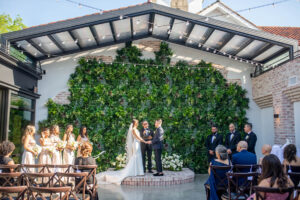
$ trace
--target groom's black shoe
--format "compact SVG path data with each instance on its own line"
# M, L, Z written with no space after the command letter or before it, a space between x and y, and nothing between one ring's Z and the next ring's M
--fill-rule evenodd
M163 175L165 174L161 173L157 176L165 176Z
M153 173L153 171L151 170L147 171L150 173Z
M152 175L154 176L159 176L159 173L155 173L155 174Z

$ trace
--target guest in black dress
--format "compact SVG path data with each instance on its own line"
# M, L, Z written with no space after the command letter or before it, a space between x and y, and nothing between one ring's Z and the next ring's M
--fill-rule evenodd
M96 165L96 161L95 160L91 155L91 153L93 149L92 145L88 142L84 142L81 146L81 157L77 157L75 160L75 165ZM91 187L94 181L92 175L87 181L87 185ZM89 169L83 169L80 171L84 172L88 172L91 170ZM76 182L79 182L81 180L76 180ZM96 184L96 179L95 182Z
M209 175L209 177L205 184L205 185L209 185L210 190L209 195L209 199L212 200L219 199L220 194L221 195L217 189L218 187L222 187L221 186L226 188L227 183L226 174L230 169L225 170L225 169L220 170L220 169L215 171L216 175L222 180L225 179L224 186L223 183L216 181L216 180L215 174L213 174L210 169L212 169L209 167L208 171ZM230 161L228 158L227 149L226 147L222 145L218 145L215 150L216 154L216 158L211 161L210 166L229 166L231 165Z

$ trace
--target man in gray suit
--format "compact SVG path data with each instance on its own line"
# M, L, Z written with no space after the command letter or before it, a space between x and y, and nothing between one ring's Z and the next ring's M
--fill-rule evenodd
M164 131L162 127L161 128L162 122L162 121L163 120L159 119L155 121L155 124L156 130L155 130L153 139L151 141L145 142L148 144L152 144L152 147L155 153L155 157L157 173L152 175L157 176L161 176L165 175L162 172L162 163L161 158L163 147L163 137Z

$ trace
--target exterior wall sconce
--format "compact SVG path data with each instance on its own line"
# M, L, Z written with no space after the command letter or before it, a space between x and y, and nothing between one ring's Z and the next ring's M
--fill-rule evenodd
M279 118L279 114L274 114L274 118L277 119Z

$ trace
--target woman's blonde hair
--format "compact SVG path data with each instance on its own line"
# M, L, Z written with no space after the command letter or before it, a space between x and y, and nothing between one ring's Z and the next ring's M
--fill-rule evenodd
M24 143L26 137L32 133L33 132L35 132L35 126L31 125L27 125L24 132L22 139L22 143Z
M81 145L81 149L80 149L82 157L83 156L90 156L92 152L93 149L92 144L88 143L90 142L85 142Z

